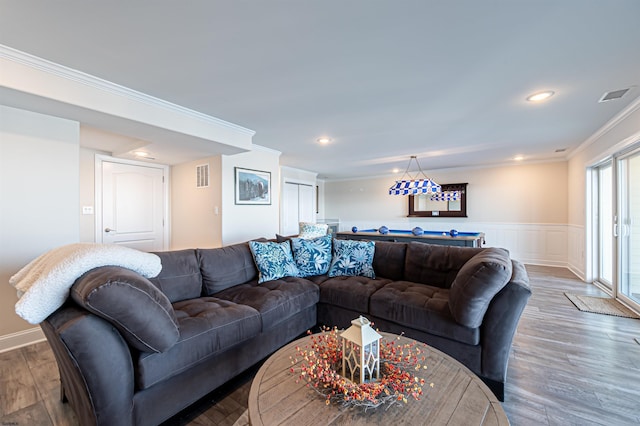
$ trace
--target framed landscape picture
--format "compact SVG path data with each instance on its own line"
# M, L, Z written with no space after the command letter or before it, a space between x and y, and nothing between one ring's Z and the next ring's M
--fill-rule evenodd
M235 167L235 204L260 205L271 205L271 173L269 172Z

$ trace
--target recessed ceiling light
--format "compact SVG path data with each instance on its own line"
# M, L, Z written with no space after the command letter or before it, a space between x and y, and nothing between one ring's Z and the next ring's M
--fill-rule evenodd
M135 156L140 157L147 157L150 155L146 152L142 151L135 151L134 154Z
M543 101L549 98L554 95L554 91L545 91L543 92L539 92L531 95L526 98L527 101L534 102L538 102Z
M331 142L331 138L325 137L321 137L317 139L317 142L323 144L329 144L327 143Z
M517 155L519 156L516 156L512 159L516 161L521 161L525 158L521 155Z
M400 169L396 168L395 168L391 171L395 174L396 174L400 172Z

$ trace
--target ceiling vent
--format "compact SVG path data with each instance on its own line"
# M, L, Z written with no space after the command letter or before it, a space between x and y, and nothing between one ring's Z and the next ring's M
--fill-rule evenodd
M196 166L196 187L200 188L209 187L209 164L205 164Z
M625 88L627 89L622 89L608 92L603 95L598 102L600 102L600 103L618 99L622 98L630 89L631 88Z

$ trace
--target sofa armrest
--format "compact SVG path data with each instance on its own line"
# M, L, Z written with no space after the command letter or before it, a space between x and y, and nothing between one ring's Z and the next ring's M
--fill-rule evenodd
M77 279L70 291L71 298L81 307L113 324L120 332L130 346L144 352L163 352L169 349L178 341L180 333L178 324L173 307L165 294L147 279L131 270L116 266L103 266L91 270Z
M124 339L113 325L101 318L77 307L68 305L55 312L40 324L56 358L60 374L63 396L67 398L73 407L80 425L131 425L133 421L134 372L130 349Z
M483 377L501 383L506 381L507 366L514 335L521 315L531 295L528 276L523 264L518 261L512 260L513 266L511 279L499 293L493 298L485 315L481 327L482 362L481 367Z

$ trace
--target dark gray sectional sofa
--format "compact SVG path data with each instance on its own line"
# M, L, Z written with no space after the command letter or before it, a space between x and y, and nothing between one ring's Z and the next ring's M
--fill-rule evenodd
M440 246L420 243L376 242L373 264L377 278L312 276L304 278L289 277L257 284L258 273L247 243L212 249L183 250L159 253L163 267L159 277L148 280L133 272L119 267L105 266L90 271L77 280L66 304L40 323L58 361L64 398L70 401L81 425L153 425L161 423L316 325L345 327L359 315L366 315L380 330L401 333L427 343L453 356L481 377L502 400L509 352L520 316L531 293L525 268L501 249Z

